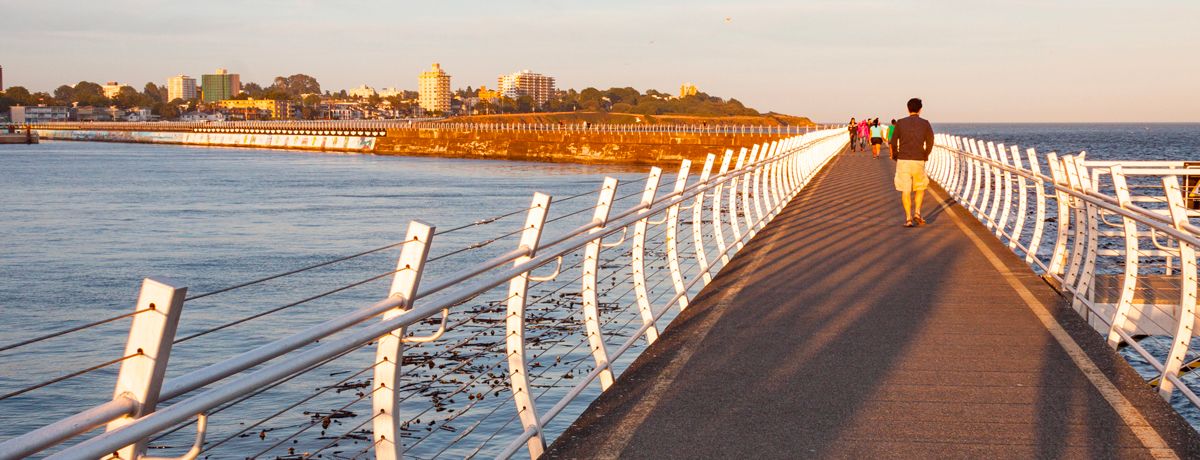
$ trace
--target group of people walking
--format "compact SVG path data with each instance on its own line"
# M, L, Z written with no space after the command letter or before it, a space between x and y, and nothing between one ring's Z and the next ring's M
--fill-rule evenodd
M852 151L866 150L869 145L874 158L879 158L881 146L889 141L893 137L896 120L891 120L891 124L884 125L880 124L879 118L865 118L861 121L856 122L856 118L851 117L848 127L850 134Z
M901 200L905 215L905 227L920 226L926 224L920 212L925 190L928 186L929 179L925 172L925 165L934 145L934 134L930 123L919 116L924 103L916 97L906 102L909 116L898 121L894 119L887 125L881 125L878 118L858 120L851 118L847 128L850 135L851 151L866 150L869 143L874 158L879 158L881 146L886 143L892 160L896 161L896 173L894 179L895 189L901 193Z

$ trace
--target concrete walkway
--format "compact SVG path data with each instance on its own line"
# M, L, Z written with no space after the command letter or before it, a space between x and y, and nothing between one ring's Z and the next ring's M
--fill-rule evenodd
M550 447L549 458L1163 458L1200 456L1196 433L1167 405L1063 303L1058 294L935 186L923 210L929 225L905 229L897 193L890 187L894 165L885 150L878 161L866 153L844 152L717 277L651 348Z

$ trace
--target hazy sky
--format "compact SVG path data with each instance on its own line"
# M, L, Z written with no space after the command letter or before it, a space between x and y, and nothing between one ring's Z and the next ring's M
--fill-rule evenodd
M751 107L833 121L868 115L890 118L902 113L904 101L915 95L925 99L927 118L946 121L1200 121L1200 0L1115 1L817 0L775 1L488 1L430 0L419 2L216 1L182 2L123 0L65 2L0 0L0 63L4 68L4 85L49 91L63 83L116 80L139 89L149 80L161 84L171 75L183 73L196 77L222 66L250 81L268 84L274 76L306 73L317 78L325 89L339 90L363 84L416 89L416 74L438 61L452 75L454 88L495 84L497 74L527 69L557 77L560 88L629 86L676 92L680 83L691 81L708 94L737 98Z

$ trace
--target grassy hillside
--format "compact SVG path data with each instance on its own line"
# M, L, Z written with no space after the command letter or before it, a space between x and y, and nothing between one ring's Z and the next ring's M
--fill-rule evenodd
M448 119L448 122L501 123L587 123L626 124L642 123L655 125L662 124L672 124L745 125L796 126L814 125L809 118L775 113L760 115L728 116L659 115L646 115L623 113L593 112L551 112L549 113L537 113L465 116Z

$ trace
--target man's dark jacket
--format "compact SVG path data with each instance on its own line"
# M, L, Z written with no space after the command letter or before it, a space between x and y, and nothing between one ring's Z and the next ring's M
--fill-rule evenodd
M896 122L894 134L890 140L890 145L893 159L900 160L910 160L927 161L934 144L934 133L930 123L917 115L911 115Z

